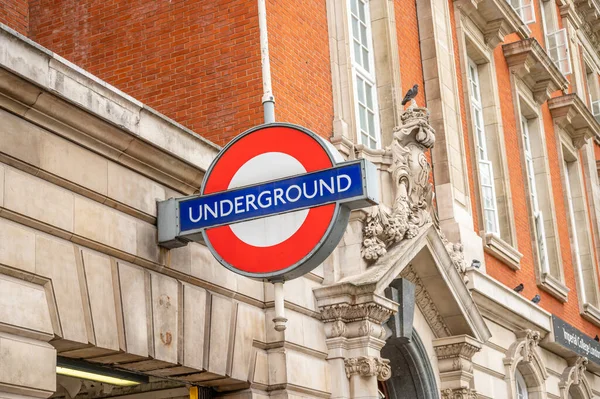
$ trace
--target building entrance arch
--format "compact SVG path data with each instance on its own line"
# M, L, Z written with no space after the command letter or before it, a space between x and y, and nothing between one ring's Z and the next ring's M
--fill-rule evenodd
M433 369L424 346L418 334L413 330L411 339L407 343L405 339L391 337L381 351L382 357L389 359L392 375L390 379L382 383L380 389L387 399L437 399L439 394Z

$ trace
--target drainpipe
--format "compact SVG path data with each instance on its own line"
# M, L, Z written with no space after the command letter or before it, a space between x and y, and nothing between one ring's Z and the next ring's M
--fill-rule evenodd
M258 11L261 57L262 72L263 92L262 101L264 116L264 123L271 123L275 122L275 116L274 107L275 103L272 89L269 50L268 45L267 19L266 10L266 0L258 0ZM287 320L284 313L284 298L283 281L273 282L274 286L274 294L275 316L273 320L275 330L280 332L285 330Z
M270 63L268 41L266 7L265 0L258 0L258 14L259 24L260 40L261 58L262 70L263 92L262 101L264 113L264 123L271 123L275 122L275 118L274 105L275 105L274 96L272 91Z

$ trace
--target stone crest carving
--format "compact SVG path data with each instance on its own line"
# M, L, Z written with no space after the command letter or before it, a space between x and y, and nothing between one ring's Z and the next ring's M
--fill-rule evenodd
M419 228L433 220L430 212L433 196L432 189L429 179L431 167L425 155L425 151L433 146L435 139L434 131L429 124L429 111L425 108L410 106L401 116L402 124L394 129L392 145L389 149L392 155L392 163L388 170L391 174L395 191L394 207L390 210L382 206L374 207L368 216L365 224L362 254L364 258L370 261L374 261L387 252L387 248L393 244L415 236Z
M441 391L441 399L476 399L477 397L476 391L472 389L464 387L459 388L454 389L448 388Z
M366 377L376 376L379 381L385 381L391 377L391 369L389 365L389 360L375 357L360 356L362 357L344 359L346 375L349 378L354 375L358 375Z
M432 184L430 182L431 167L425 154L427 150L433 147L435 140L435 133L429 122L429 111L425 108L418 107L413 103L401 116L401 126L394 128L392 145L386 149L392 154L392 163L388 170L391 175L394 189L394 203L391 209L384 205L373 207L366 218L363 231L363 243L361 253L364 259L370 262L374 262L379 258L387 253L389 247L404 240L415 237L419 229L429 223L433 223L442 237L456 267L463 273L466 269L461 245L449 243L441 233L436 215L432 205L434 196Z

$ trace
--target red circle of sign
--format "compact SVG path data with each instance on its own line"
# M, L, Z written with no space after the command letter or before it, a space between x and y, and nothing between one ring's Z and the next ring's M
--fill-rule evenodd
M232 267L248 273L271 273L286 269L306 257L316 246L326 233L334 215L336 204L330 204L310 209L305 220L299 229L288 239L270 247L258 247L245 243L237 237L229 226L221 226L206 230L206 235L215 252ZM311 172L332 167L333 163L320 143L314 138L299 130L284 126L274 126L254 131L235 142L221 155L212 168L203 188L203 195L226 190L235 173L249 160L261 154L269 152L281 152L292 156L302 164L307 172Z

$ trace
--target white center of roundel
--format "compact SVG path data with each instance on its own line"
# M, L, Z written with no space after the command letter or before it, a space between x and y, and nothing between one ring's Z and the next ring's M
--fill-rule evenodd
M277 215L229 225L233 232L239 239L250 245L258 247L266 247L276 245L290 238L303 224L308 214L308 209L291 212L281 215ZM300 174L307 172L297 159L287 154L279 152L269 152L257 156L247 161L234 175L228 187L230 189Z

